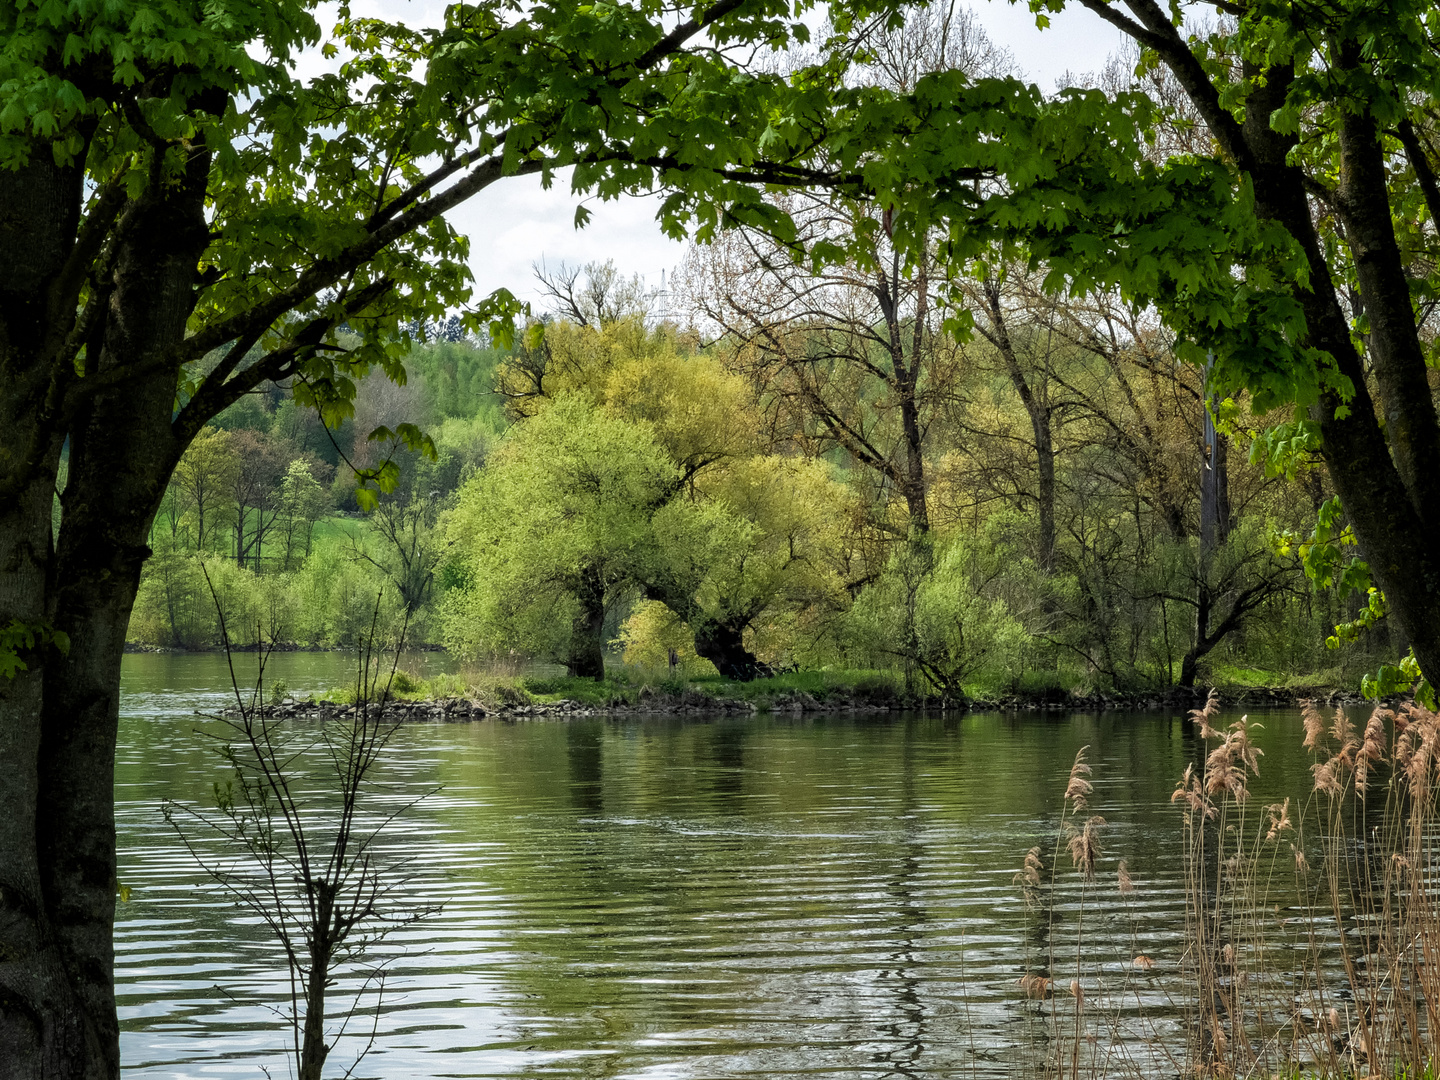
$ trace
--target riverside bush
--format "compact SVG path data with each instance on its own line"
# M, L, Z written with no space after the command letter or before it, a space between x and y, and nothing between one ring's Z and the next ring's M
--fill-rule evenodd
M1002 573L1007 563L1017 560L1001 546L957 540L931 550L927 542L915 543L897 553L879 579L861 592L850 611L847 625L853 642L863 656L914 666L937 693L963 699L962 684L983 667L1022 668L1030 638L1016 608L1016 597Z
M312 647L352 647L367 637L378 597L383 625L399 625L400 599L352 559L339 542L319 543L297 571L257 573L222 555L175 551L155 555L143 578L130 623L129 640L147 645L200 649L217 647L221 641L220 614L228 627L232 643L243 648L270 641ZM206 574L215 593L212 600Z

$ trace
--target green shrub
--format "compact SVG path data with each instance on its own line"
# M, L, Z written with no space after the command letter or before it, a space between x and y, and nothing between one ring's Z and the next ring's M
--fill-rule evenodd
M924 542L907 545L893 557L884 575L863 590L849 613L848 626L852 639L865 655L900 665L913 665L936 691L950 697L963 697L962 683L984 667L1021 668L1030 637L1002 587L1007 574L1029 577L1034 572L1028 561L1015 558L1004 546L981 541L955 541L934 549Z

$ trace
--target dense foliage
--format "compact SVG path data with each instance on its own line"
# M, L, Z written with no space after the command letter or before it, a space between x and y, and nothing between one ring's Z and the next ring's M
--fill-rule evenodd
M378 596L387 626L408 611L412 638L425 641L445 545L437 531L438 516L462 483L484 460L506 422L492 387L504 351L455 340L415 347L406 359L410 374L405 386L373 381L360 385L354 405L356 419L327 430L312 411L278 395L248 395L199 432L172 475L151 536L152 557L147 564L128 631L130 640L151 646L197 648L218 647L223 614L232 642L248 645L267 641L309 647L354 646L367 635ZM372 468L386 454L395 470L395 487L372 513L362 512L356 502L356 468ZM358 432L416 422L432 435L434 455L411 452L402 445L377 446Z
M911 444L881 337L871 354L836 348L835 318L778 318L703 346L697 333L646 318L640 294L603 317L548 320L509 352L462 340L416 349L405 389L362 384L356 411L383 423L408 414L436 433L436 458L396 450L399 487L369 514L354 507L351 474L301 446L289 404L258 399L226 413L191 446L162 506L130 636L141 643L203 647L219 640L211 584L239 638L325 647L355 642L378 596L390 614L411 613L412 639L446 645L480 663L532 658L601 678L607 662L746 678L767 668L840 666L902 672L915 692L951 696L1078 685L1137 689L1205 678L1341 681L1372 658L1323 648L1331 626L1355 617L1355 602L1336 586L1317 592L1306 583L1293 543L1333 493L1315 467L1273 476L1243 453L1223 454L1219 535L1202 544L1202 479L1208 463L1201 373L1176 361L1168 333L1100 295L1081 305L1046 296L1019 274L977 299L978 332L959 338L939 325L904 338L943 357L944 382L919 382L926 424L918 445L927 527L916 529L913 493L873 463L910 459ZM1262 444L1265 419L1247 426L1234 417L1225 443ZM330 450L363 456L375 447L342 428ZM681 290L700 326L716 296ZM238 478L264 460L270 479L254 493ZM592 266L577 283L619 282L613 267ZM733 268L734 250L694 254ZM1052 484L1040 484L1044 446ZM1092 332L1102 314L1113 332Z

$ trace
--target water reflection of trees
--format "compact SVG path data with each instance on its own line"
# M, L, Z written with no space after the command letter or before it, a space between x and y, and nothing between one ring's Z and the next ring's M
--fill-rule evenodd
M1049 1003L1025 1003L1015 983L1032 958L1071 948L1075 922L1065 895L1049 914L1028 913L1008 882L1030 842L1054 849L1054 823L1068 758L1082 742L1097 747L1097 803L1113 825L1105 869L1112 892L1115 859L1129 857L1144 887L1165 884L1178 830L1167 797L1190 749L1178 723L1110 715L1086 718L990 717L872 721L832 718L658 719L485 727L474 732L494 755L479 783L486 797L466 828L504 841L505 855L486 872L503 905L514 953L503 960L502 978L524 1016L525 1046L547 1072L600 1075L658 1068L694 1075L748 1071L772 1074L798 1068L934 1077L965 1068L1005 1072L1023 1057L1045 1060ZM1137 909L1135 928L1097 906L1086 911L1106 963L1150 951L1162 965L1178 963L1174 902L1158 899ZM960 937L961 926L982 941L973 947ZM587 1064L556 1065L576 1053Z

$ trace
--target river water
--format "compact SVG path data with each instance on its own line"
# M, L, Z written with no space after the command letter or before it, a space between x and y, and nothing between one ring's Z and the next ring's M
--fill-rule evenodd
M376 949L388 962L383 1002L354 1021L331 1059L338 1077L374 1035L356 1075L417 1080L446 1077L626 1078L1011 1076L1032 1072L1052 1049L1046 1031L1071 1000L1028 1001L1016 983L1051 951L1082 958L1081 977L1124 987L1110 1015L1123 1038L1092 1037L1087 1053L1126 1053L1149 1075L1172 1070L1184 1047L1175 995L1183 924L1179 815L1169 802L1177 777L1204 752L1179 713L677 718L418 724L402 728L383 765L393 800L439 788L385 833L390 853L411 856L405 898L443 911L396 932ZM124 665L117 784L121 881L132 890L118 912L116 940L123 1062L130 1078L286 1076L285 967L262 927L219 891L160 815L163 798L209 806L225 770L213 751L215 722L194 715L222 707L230 684L221 658L130 655ZM1094 811L1107 818L1096 882L1086 888L1062 857L1053 911L1029 910L1013 879L1029 847L1055 848L1065 782L1077 749L1090 746ZM1297 714L1267 713L1254 806L1310 786ZM268 675L303 693L349 682L348 661L332 653L276 655ZM1122 895L1114 882L1123 857L1137 888ZM332 1000L357 987L353 973L343 978Z

